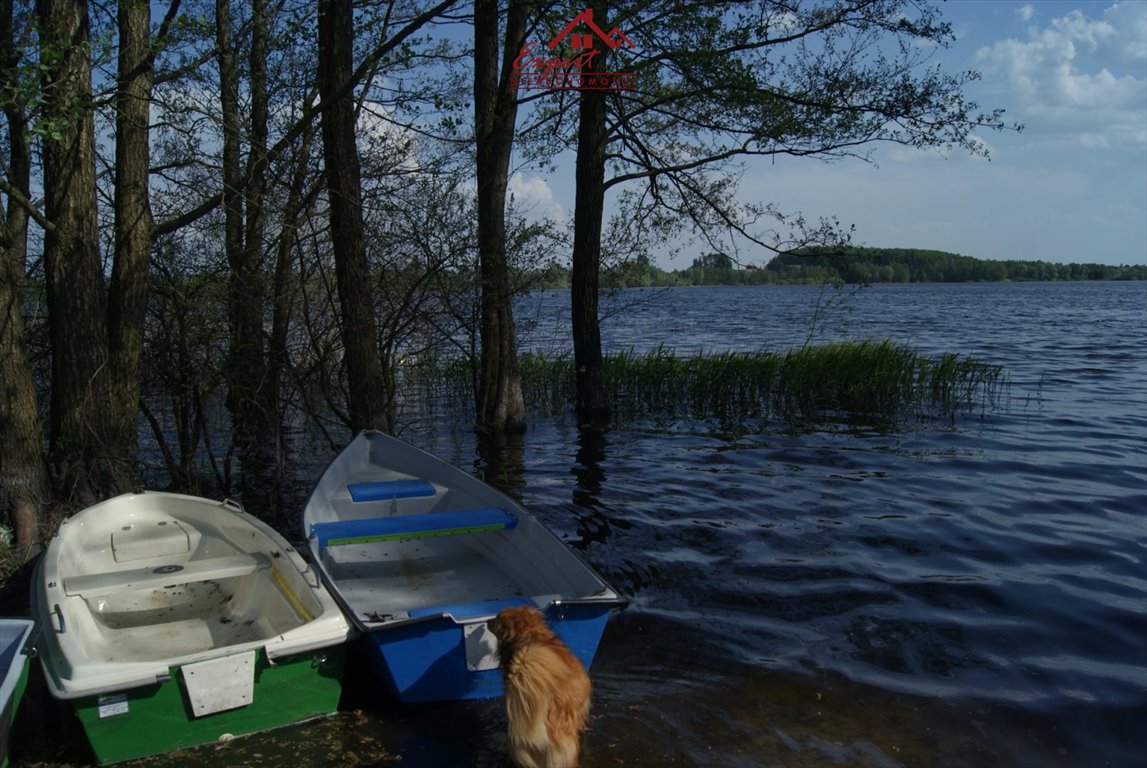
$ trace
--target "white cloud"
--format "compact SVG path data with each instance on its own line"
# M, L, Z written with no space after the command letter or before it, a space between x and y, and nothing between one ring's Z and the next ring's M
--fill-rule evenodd
M392 110L385 105L369 101L364 103L363 108L358 114L356 124L356 137L361 161L366 165L376 161L372 158L386 158L382 162L392 168L413 171L422 168L422 162L419 156L419 137L415 132L395 121Z
M553 192L546 179L538 176L528 176L520 172L514 172L509 181L508 190L518 210L529 218L544 219L548 218L558 223L564 223L567 219L565 209L556 199Z
M1105 17L1119 32L1117 51L1125 61L1141 63L1147 59L1147 6L1140 2L1121 2L1110 7L1105 13Z
M1053 20L1050 24L1056 33L1076 43L1081 43L1093 51L1108 43L1118 35L1117 29L1106 19L1089 19L1079 10L1073 10L1064 16Z
M1147 146L1147 78L1143 78L1141 66L1123 66L1147 57L1147 4L1137 3L1112 4L1098 19L1089 17L1077 9L1041 25L1028 26L1028 40L1007 39L978 50L977 62L994 72L1002 73L1020 101L1021 117L1035 135L1070 134L1079 146ZM1035 16L1021 9L1020 18L1029 21Z

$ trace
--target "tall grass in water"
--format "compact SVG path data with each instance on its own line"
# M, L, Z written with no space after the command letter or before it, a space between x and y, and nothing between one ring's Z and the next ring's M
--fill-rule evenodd
M728 352L679 357L663 346L643 354L624 352L605 357L606 379L614 414L621 418L645 417L738 419L749 418L812 419L856 418L889 423L915 417L953 417L962 411L997 407L1003 385L1003 369L949 353L935 358L886 342L842 342L806 347L787 352ZM528 408L538 415L566 412L573 401L573 362L571 356L522 355L520 366Z

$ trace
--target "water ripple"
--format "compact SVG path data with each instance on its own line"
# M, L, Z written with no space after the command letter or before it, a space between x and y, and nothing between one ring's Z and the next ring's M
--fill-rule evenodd
M1012 387L1002 409L956 423L881 434L826 425L797 432L758 425L724 434L686 424L611 431L593 451L570 452L578 437L559 427L540 427L531 437L527 501L633 602L610 626L596 673L615 709L609 748L627 765L704 764L738 765L748 753L785 755L793 766L852 762L869 765L1131 765L1147 748L1141 722L1147 706L1143 637L1147 637L1147 330L1144 285L1097 286L883 286L858 294L847 322L830 319L818 337L897 338L927 353L962 352L1005 367ZM704 291L670 293L673 310L659 313L647 306L642 322L606 330L606 344L639 350L664 342L667 326L677 334L678 351L791 347L808 337L799 304L808 297L795 290L722 292L720 301ZM804 727L834 690L847 691L849 713L837 726ZM709 759L720 737L745 746L745 753L724 746L717 761ZM625 750L629 732L649 751ZM620 705L639 700L640 716ZM734 317L712 307L738 307Z

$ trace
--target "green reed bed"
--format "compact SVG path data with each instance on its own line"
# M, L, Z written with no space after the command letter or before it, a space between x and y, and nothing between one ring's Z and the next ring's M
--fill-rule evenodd
M616 418L752 419L771 418L790 420L858 419L886 424L912 418L952 418L963 412L991 410L998 407L1005 381L1002 368L953 354L931 357L889 341L835 342L783 352L768 351L704 353L681 357L663 346L641 354L630 351L607 355L604 362L611 406ZM574 402L574 366L571 354L552 355L527 353L520 356L519 365L527 408L535 417L570 413ZM474 371L468 360L425 360L417 375L408 370L405 382L419 392L421 402L427 407L451 409L472 401Z
M1003 384L1002 368L952 354L932 358L889 341L879 342L841 342L781 352L722 352L682 357L663 347L641 354L624 352L607 356L604 363L611 404L618 417L749 418L819 419L841 417L857 417L885 421L924 416L952 417L962 411L996 407ZM573 357L530 354L522 356L521 369L527 403L534 413L558 413L568 410L573 400Z

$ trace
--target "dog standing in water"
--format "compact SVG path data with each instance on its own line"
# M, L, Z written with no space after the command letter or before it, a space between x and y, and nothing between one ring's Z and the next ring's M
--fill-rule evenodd
M584 666L550 629L540 611L530 605L505 608L487 625L499 641L499 660L504 680L506 710L508 722L508 750L512 762L520 768L577 768L580 748L580 737L586 726L590 705L591 682Z

